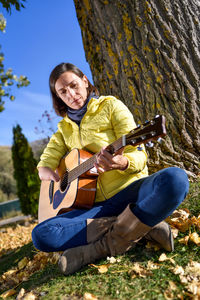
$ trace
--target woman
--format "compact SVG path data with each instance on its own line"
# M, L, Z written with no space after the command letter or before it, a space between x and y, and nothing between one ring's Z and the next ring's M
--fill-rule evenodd
M96 158L95 166L99 174L97 184L97 188L94 206L90 209L75 209L71 211L46 220L36 226L33 231L32 236L35 247L45 252L58 251L64 251L59 262L60 270L66 275L73 273L86 264L93 262L97 259L113 255L121 254L125 252L144 236L148 239L156 241L160 246L169 251L173 251L173 238L169 225L163 221L167 217L173 212L184 199L188 191L189 186L187 176L184 170L174 167L164 169L148 177L147 162L147 156L143 144L139 147L126 146L113 155L106 151L106 146L112 143L123 135L128 133L136 126L132 115L126 106L119 100L111 96L99 96L96 89L79 69L70 63L62 63L54 68L50 76L50 88L54 108L57 114L64 117L58 125L58 130L52 137L42 155L38 167L40 180L48 180L59 181L59 176L56 172L60 159L73 148L84 149L94 153L99 153Z

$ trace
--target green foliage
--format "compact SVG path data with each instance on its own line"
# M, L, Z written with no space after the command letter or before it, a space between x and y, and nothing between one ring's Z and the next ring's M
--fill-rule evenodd
M5 102L2 98L7 97L12 101L16 98L14 96L11 92L11 88L10 87L14 85L15 82L18 89L19 87L28 86L30 82L29 81L26 76L21 75L19 77L14 74L13 73L11 68L7 69L6 71L3 62L4 58L4 54L0 51L0 112L4 111L4 106ZM24 7L22 3L20 1L16 0L0 0L0 4L1 2L4 8L5 7L8 12L11 12L11 8L13 4L18 11L22 7ZM0 31L5 32L6 23L6 19L4 18L3 14L0 14ZM1 46L0 44L0 48L1 50ZM21 0L24 1L26 0Z
M38 203L40 183L36 166L37 163L33 156L32 150L27 140L23 134L20 126L16 125L13 129L13 139L12 154L14 169L14 177L17 183L17 193L20 200L22 212L25 214L37 215L38 207Z
M23 2L26 2L26 0L20 0L22 1L18 0L0 0L0 2L5 9L10 13L11 13L11 9L13 5L17 11L20 11L20 9L26 7L23 4Z
M5 146L1 146L0 149L0 202L6 201L10 199L11 200L15 198L16 198L16 182L14 178L13 177L13 166L10 147Z

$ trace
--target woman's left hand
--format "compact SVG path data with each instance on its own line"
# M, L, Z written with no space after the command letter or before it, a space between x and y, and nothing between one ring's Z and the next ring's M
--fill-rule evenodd
M97 169L99 173L103 173L103 172L115 169L124 170L128 167L128 160L126 157L122 155L123 152L123 148L118 151L113 155L106 151L106 147L103 147L97 156L95 165L94 165Z

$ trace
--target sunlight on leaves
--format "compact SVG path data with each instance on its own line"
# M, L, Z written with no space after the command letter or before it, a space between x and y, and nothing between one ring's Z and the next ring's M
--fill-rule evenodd
M34 293L34 292L31 291L26 294L26 292L24 288L22 288L18 294L16 298L16 300L33 300L37 299L37 297Z
M175 210L171 216L166 219L166 220L168 223L182 232L184 232L188 230L191 225L192 224L190 219L189 218L190 213L188 209L178 209L180 210Z
M50 253L38 252L38 253L34 255L33 259L31 260L25 257L19 262L17 267L7 271L8 272L4 272L0 278L0 281L1 287L5 289L8 288L18 285L23 282L27 281L31 275L37 271L41 270L45 268L47 264L51 263L52 264L56 264L58 261L59 257L59 253Z
M131 278L135 278L136 276L143 277L149 276L153 275L151 271L147 269L146 269L140 264L136 262L136 263L133 264L133 266L129 272L129 273L131 276Z
M175 264L175 262L173 258L169 257L166 257L168 256L164 253L162 253L159 258L158 260L161 262L168 261L169 261L173 264Z
M159 269L160 268L160 264L152 262L153 261L148 261L147 265L147 269L150 270Z
M177 238L179 231L177 228L173 228L173 226L171 229L173 237L175 240Z
M192 224L196 226L199 231L200 229L200 215L197 217L193 216L191 219Z
M28 259L29 258L25 257L20 261L18 263L18 269L20 270L24 268L27 264L28 263Z
M98 298L94 295L90 293L86 292L83 297L84 300L97 300Z
M194 295L200 296L200 263L195 261L191 261L184 269L180 266L176 266L172 271L174 274L179 275L179 276L181 283L185 284L188 291Z
M31 233L33 229L36 225L36 223L32 224L28 225L30 226L22 226L18 224L15 228L11 227L6 228L1 232L0 233L0 257L8 252L21 247L30 242L31 242Z
M97 268L99 273L104 273L108 272L108 267L109 269L110 264L99 265L91 264L89 265L96 268Z
M116 258L112 256L113 257L107 257L107 262L108 260L110 264L114 264L114 263L122 261L120 259L116 259Z
M16 294L16 290L12 289L9 290L0 295L3 299L7 298L15 294Z
M169 300L174 299L174 294L172 290L170 289L166 289L164 292L164 296L166 300Z
M189 237L190 236L186 236L184 237L180 239L179 238L179 243L183 244L188 245Z
M189 240L193 242L197 245L200 246L200 238L198 234L196 233L198 232L194 232L189 235Z

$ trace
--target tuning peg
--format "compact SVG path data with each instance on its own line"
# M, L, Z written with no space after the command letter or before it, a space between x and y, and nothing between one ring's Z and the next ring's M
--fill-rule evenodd
M163 141L163 140L160 136L157 140L157 142L161 144Z
M146 143L146 146L150 148L152 148L154 145L155 144L150 141Z

